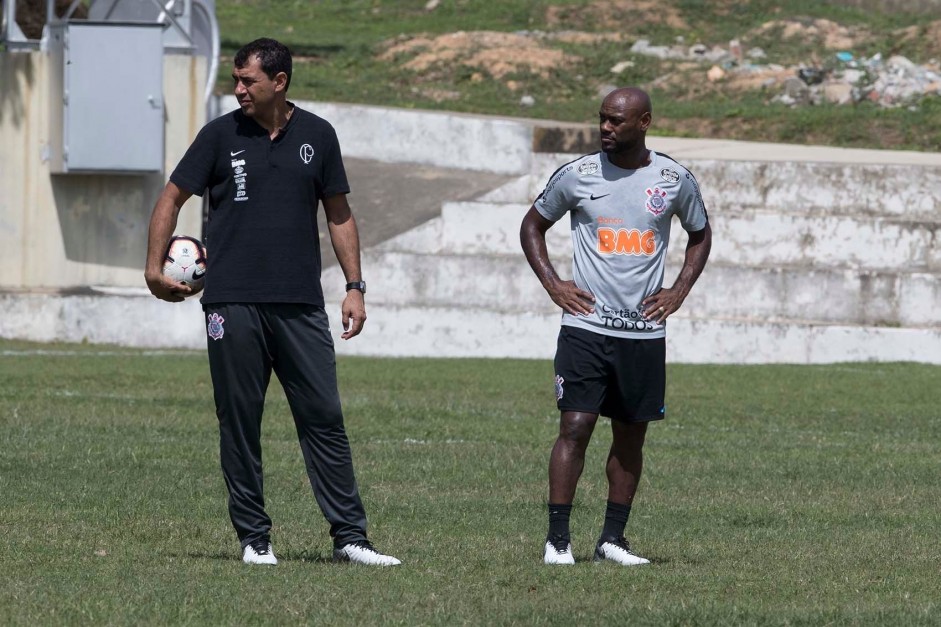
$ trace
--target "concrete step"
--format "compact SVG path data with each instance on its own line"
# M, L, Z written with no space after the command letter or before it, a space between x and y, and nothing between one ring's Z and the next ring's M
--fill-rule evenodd
M861 361L912 361L941 364L941 330L812 324L788 320L765 322L718 319L683 318L678 315L668 324L668 360L672 363L825 363ZM337 353L343 355L529 358L552 360L560 323L558 314L510 313L418 306L372 306L363 335L352 340L336 342ZM547 395L550 389L551 371L547 371ZM334 317L337 310L330 304L327 311Z
M788 319L810 322L902 327L941 326L941 314L935 306L941 299L941 276L934 274L891 271L877 272L794 266L745 266L716 262L710 264L685 302L683 310L687 315L699 318L730 317L749 320ZM521 253L515 255L491 256L444 254L433 255L371 250L363 254L363 270L369 285L369 302L384 306L423 306L508 313L517 312L552 313L557 311ZM342 277L325 275L324 287L336 300L342 297ZM554 258L554 263L563 277L571 277L570 259ZM679 272L680 263L670 263L666 271L666 285L670 285Z
M352 191L349 198L359 231L361 247L368 248L417 227L440 214L441 206L444 202L474 199L518 178L487 173L452 169L426 165L411 165L407 167L371 160L345 158L344 163ZM336 257L330 242L324 211L317 211L323 265L336 264Z
M432 307L451 307L457 310L484 310L503 313L523 311L551 312L557 310L520 252L515 256L435 255L390 251L364 251L362 262L363 274L368 284L368 302L383 305L416 305ZM326 297L339 300L343 295L341 275L328 275L325 270L323 281ZM555 258L554 261L561 271L571 260Z
M876 216L892 216L909 220L941 220L941 170L939 166L893 165L783 161L773 162L756 160L736 161L710 159L678 160L697 177L709 211L725 206L776 209L791 213L808 213L834 215L844 214ZM517 202L530 202L541 192L552 173L561 165L580 156L569 154L535 154L533 160L529 194ZM656 150L655 138L650 138L649 145Z
M897 327L941 327L941 314L936 305L941 299L941 275L898 271L864 271L830 268L780 267L750 267L719 263L708 266L684 304L683 311L694 318L728 317L750 320L788 319L810 323L843 324ZM679 265L667 270L667 277L676 276Z
M711 212L714 241L710 261L756 266L803 265L813 268L856 268L868 271L908 271L931 272L941 271L941 247L934 245L941 232L941 222L900 220L896 218L794 215L776 211L737 209L723 213ZM491 202L451 202L442 207L440 220L424 225L417 230L386 242L380 247L384 250L449 254L516 255L520 252L519 227L529 205ZM571 243L568 221L563 219L547 232L547 247L561 257L571 257ZM675 220L671 232L670 259L682 261L687 237L681 226Z
M788 215L777 211L759 210L740 210L710 214L714 234L713 259L731 263L753 265L797 264L821 268L854 268L873 271L903 270L928 272L941 270L941 249L934 243L941 230L941 222L904 220L882 217Z
M941 329L914 329L808 323L786 319L764 322L725 318L701 319L677 314L668 325L668 356L672 363L825 363L859 361L912 361L941 364ZM502 312L448 307L371 305L364 334L350 341L340 341L339 300L328 299L327 306L338 354L349 355L451 357L510 357L552 359L561 316L556 313ZM180 304L163 303L137 290L133 293L64 294L60 293L8 293L0 295L0 304L6 314L0 319L0 336L27 340L108 343L142 347L202 349L207 339L199 302L194 298Z
M84 342L155 348L204 348L206 341L206 329L201 306L196 296L181 303L169 303L155 299L146 288L89 288L80 293L44 292L17 293L13 292L0 293L0 308L4 313L0 318L0 337L42 342Z
M824 363L860 360L909 360L941 363L941 316L934 308L941 299L941 253L934 243L941 221L941 210L933 199L941 195L941 169L901 166L718 162L691 164L705 191L709 180L723 194L710 208L715 238L709 266L680 312L671 318L668 334L671 361L701 363ZM536 154L534 164L545 163L545 172L517 178L473 202L445 202L439 217L364 252L364 272L369 282L369 334L378 334L382 341L338 344L340 353L552 358L560 315L528 267L519 245L519 222L551 173L569 158L551 160ZM547 232L547 243L560 274L571 277L571 243L567 220ZM681 264L687 235L674 223L667 273L668 285ZM324 277L328 301L338 306L342 298L342 277Z

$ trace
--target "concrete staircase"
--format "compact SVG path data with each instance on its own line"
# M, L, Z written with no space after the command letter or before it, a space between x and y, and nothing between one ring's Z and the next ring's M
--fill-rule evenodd
M696 174L706 199L714 232L713 251L705 273L667 329L670 361L701 363L811 363L909 360L941 364L941 249L936 242L941 224L941 169L930 167L778 161L681 160ZM367 333L353 341L338 343L338 352L347 354L550 358L554 350L560 314L530 270L518 244L520 220L554 169L578 155L536 154L530 172L473 201L446 203L439 217L364 252L364 274L369 284ZM571 277L571 247L566 219L548 232L548 245L560 274ZM667 274L668 286L682 263L686 235L675 223ZM343 285L338 268L324 274L324 287ZM344 295L334 287L326 298L338 304Z
M670 361L702 363L811 363L904 360L941 364L941 163L939 154L650 136L647 143L684 163L698 176L710 213L716 240L708 267L683 307L669 322L668 344ZM364 335L347 342L339 339L338 313L345 281L337 265L325 267L323 281L339 354L410 356L551 358L561 316L531 272L518 245L518 224L555 168L597 146L597 129L590 125L312 102L298 104L334 122L355 184L351 200L361 226L369 319ZM103 286L62 286L16 282L0 286L0 337L42 341L83 341L160 348L205 346L206 330L197 299L173 307L150 297L136 269L130 279ZM549 231L549 246L561 275L570 276L571 251L567 223ZM668 285L682 263L685 233L675 225L668 270ZM219 110L235 108L234 98L224 97Z

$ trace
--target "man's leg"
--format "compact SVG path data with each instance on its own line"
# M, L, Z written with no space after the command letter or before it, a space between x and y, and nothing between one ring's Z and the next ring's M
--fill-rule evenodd
M630 507L634 498L641 475L643 464L643 448L648 422L626 423L616 420L611 420L613 439L606 466L606 472L609 485L608 501L614 503Z
M606 466L609 489L604 525L595 553L596 560L607 559L623 565L647 564L649 560L633 555L624 533L643 468L643 448L648 422L662 419L665 414L664 396L665 388L665 340L660 338L645 340L620 339L615 346L616 393L609 394L602 409L602 415L612 416L612 431L613 439Z
M609 489L604 525L595 553L596 561L607 559L622 565L639 565L649 563L647 559L635 555L624 537L624 531L627 523L642 471L643 461L642 451L648 422L626 423L612 419L613 440L606 467Z
M557 406L561 413L559 434L551 452L549 468L549 529L545 547L544 562L551 564L575 564L571 551L569 521L576 488L584 467L585 453L599 415L596 408L600 408L606 393L608 371L606 344L609 338L584 330L563 326L560 330L554 363Z
M330 533L337 547L353 542L366 540L366 517L354 474L351 451L344 425L337 384L335 354L324 308L308 306L278 305L278 314L269 317L278 345L278 352L274 366L291 408L310 483L319 506L330 526Z
M608 482L608 497L602 538L619 538L623 536L641 475L643 463L642 451L647 427L647 422L627 424L617 420L612 420L613 439L606 466L606 471Z
M598 418L597 414L569 411L562 411L559 434L551 452L549 468L549 528L545 547L544 562L548 564L575 564L571 549L570 534L570 516L577 483L584 467L585 452Z
M208 354L220 435L220 460L229 496L228 508L230 517L243 549L249 544L269 540L271 521L264 508L262 458L260 438L263 407L271 370L264 333L257 310L252 305L208 305L206 312L209 333Z
M351 451L344 425L337 385L335 355L327 317L322 307L299 305L280 305L278 315L270 315L271 324L278 339L278 355L275 362L275 368L290 404L309 479L316 499L324 516L330 524L330 534L334 540L333 560L380 566L393 566L402 563L397 558L380 553L366 539L366 517L354 474Z
M584 412L564 411L561 415L559 434L551 452L549 470L549 503L572 505L577 484L584 467L585 453L599 415Z

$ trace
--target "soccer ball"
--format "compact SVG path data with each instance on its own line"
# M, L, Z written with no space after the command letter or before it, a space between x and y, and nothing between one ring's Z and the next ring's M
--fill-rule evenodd
M172 280L184 283L192 289L192 294L196 294L203 289L207 265L206 258L206 250L200 240L190 236L173 236L170 240L165 256L163 268L163 274Z

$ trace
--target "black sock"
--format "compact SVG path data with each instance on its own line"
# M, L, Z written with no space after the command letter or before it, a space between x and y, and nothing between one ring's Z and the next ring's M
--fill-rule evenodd
M549 536L558 536L568 540L570 539L569 521L572 508L572 504L556 504L548 503L549 521Z
M601 536L603 538L618 538L622 537L631 511L631 505L626 505L615 503L608 501L606 509L604 525Z

